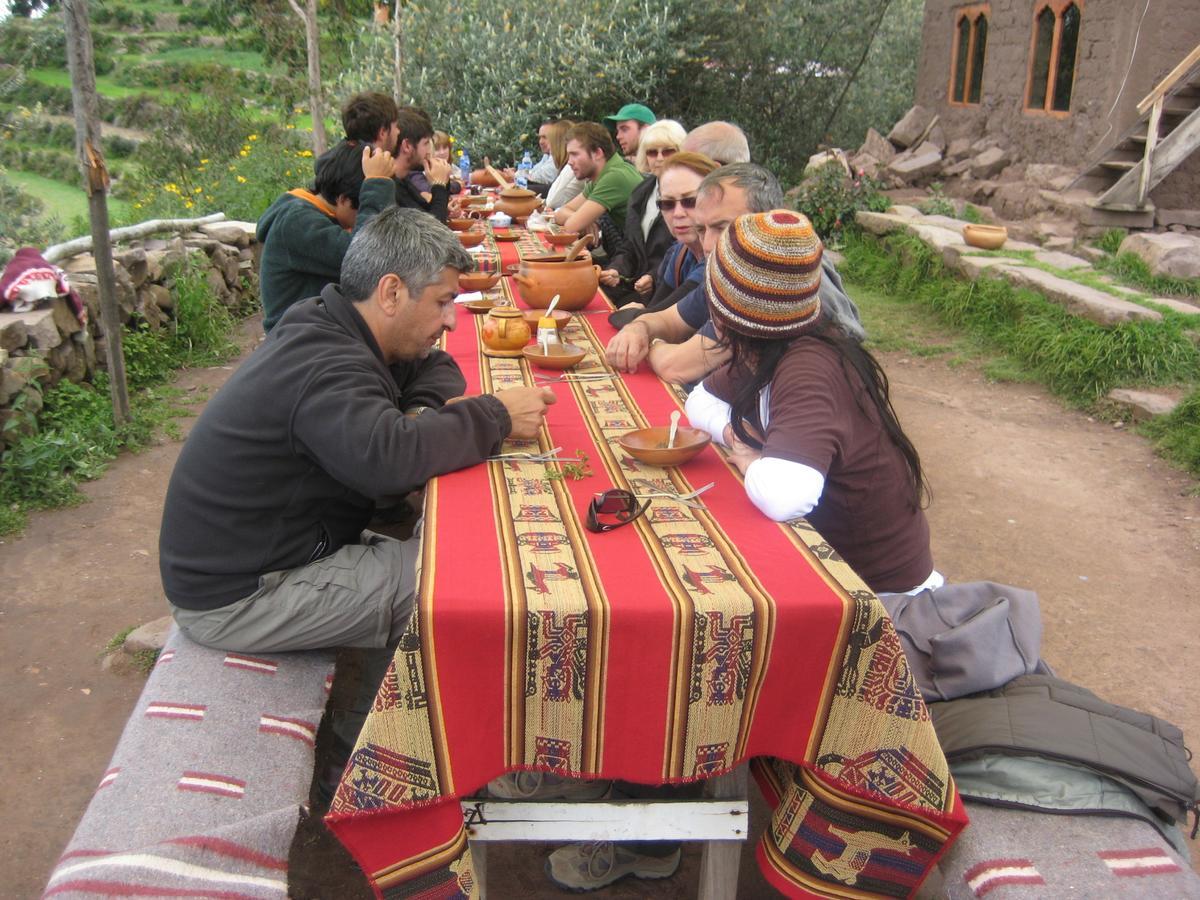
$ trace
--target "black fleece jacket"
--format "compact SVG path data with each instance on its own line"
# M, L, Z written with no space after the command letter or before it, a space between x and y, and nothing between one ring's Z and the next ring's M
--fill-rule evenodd
M438 350L425 359L389 366L359 312L330 284L320 295L293 305L266 339L209 403L184 444L168 487L160 536L160 569L165 593L173 605L189 609L215 609L253 594L262 574L299 567L357 541L378 503L401 497L437 475L474 465L496 452L512 428L505 406L493 396L474 397L445 407L444 401L465 391L465 379L454 360ZM406 417L403 411L419 406L436 407L418 417Z

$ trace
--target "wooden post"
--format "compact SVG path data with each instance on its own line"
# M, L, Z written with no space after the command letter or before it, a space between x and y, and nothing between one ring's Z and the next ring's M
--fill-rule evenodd
M1150 113L1138 190L1137 207L1144 207L1149 191L1155 150L1158 140L1158 135L1164 98L1160 95L1154 103Z
M115 425L121 426L129 422L131 417L122 346L122 326L117 302L106 196L109 179L102 153L98 106L95 87L93 48L89 25L87 0L64 0L63 9L76 132L76 150L88 197L90 226L101 310L101 322L105 338L112 405Z
M321 82L319 43L319 34L317 20L317 0L306 0L306 5L303 9L296 0L288 0L289 5L305 24L306 36L310 104L313 123L313 151L315 156L321 156L327 149Z

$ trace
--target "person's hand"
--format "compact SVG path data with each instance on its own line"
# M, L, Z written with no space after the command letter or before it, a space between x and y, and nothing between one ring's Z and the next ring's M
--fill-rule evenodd
M494 395L506 408L512 422L511 437L519 439L531 439L536 437L543 423L547 407L556 402L556 395L547 387L520 387L497 391Z
M619 331L606 347L606 356L609 363L623 372L631 373L636 371L639 365L646 357L650 348L650 337L647 326L635 319Z
M637 279L633 285L634 290L639 294L644 296L648 295L652 292L654 285L654 280L652 274L645 274Z
M724 436L726 443L730 450L728 460L744 475L750 464L762 457L762 451L754 448L740 440L733 432L732 426L726 426Z
M393 157L387 150L367 145L363 147L362 162L362 170L365 177L393 177Z
M453 168L452 164L445 160L437 158L430 158L425 160L424 167L427 178L431 185L438 185L447 186Z
M619 284L620 278L619 273L614 269L604 269L600 271L598 278L601 284L611 287L615 287Z

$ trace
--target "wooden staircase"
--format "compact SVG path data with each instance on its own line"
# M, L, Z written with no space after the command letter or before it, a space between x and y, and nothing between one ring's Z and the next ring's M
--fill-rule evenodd
M1149 227L1153 225L1154 206L1148 199L1148 193L1200 146L1200 46L1198 46L1138 104L1139 120L1105 151L1070 185L1098 195L1089 204L1095 224L1126 225L1130 227Z

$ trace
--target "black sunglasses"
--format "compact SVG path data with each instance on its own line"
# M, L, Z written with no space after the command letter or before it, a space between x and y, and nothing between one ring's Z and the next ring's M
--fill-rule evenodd
M661 198L657 200L657 204L660 211L664 213L668 213L672 212L677 204L686 210L691 210L695 208L697 200L697 196L681 197L677 200Z
M624 489L610 489L595 496L589 504L586 525L588 530L598 533L604 533L631 522L644 513L650 504L649 499L639 505L638 499L629 491Z

